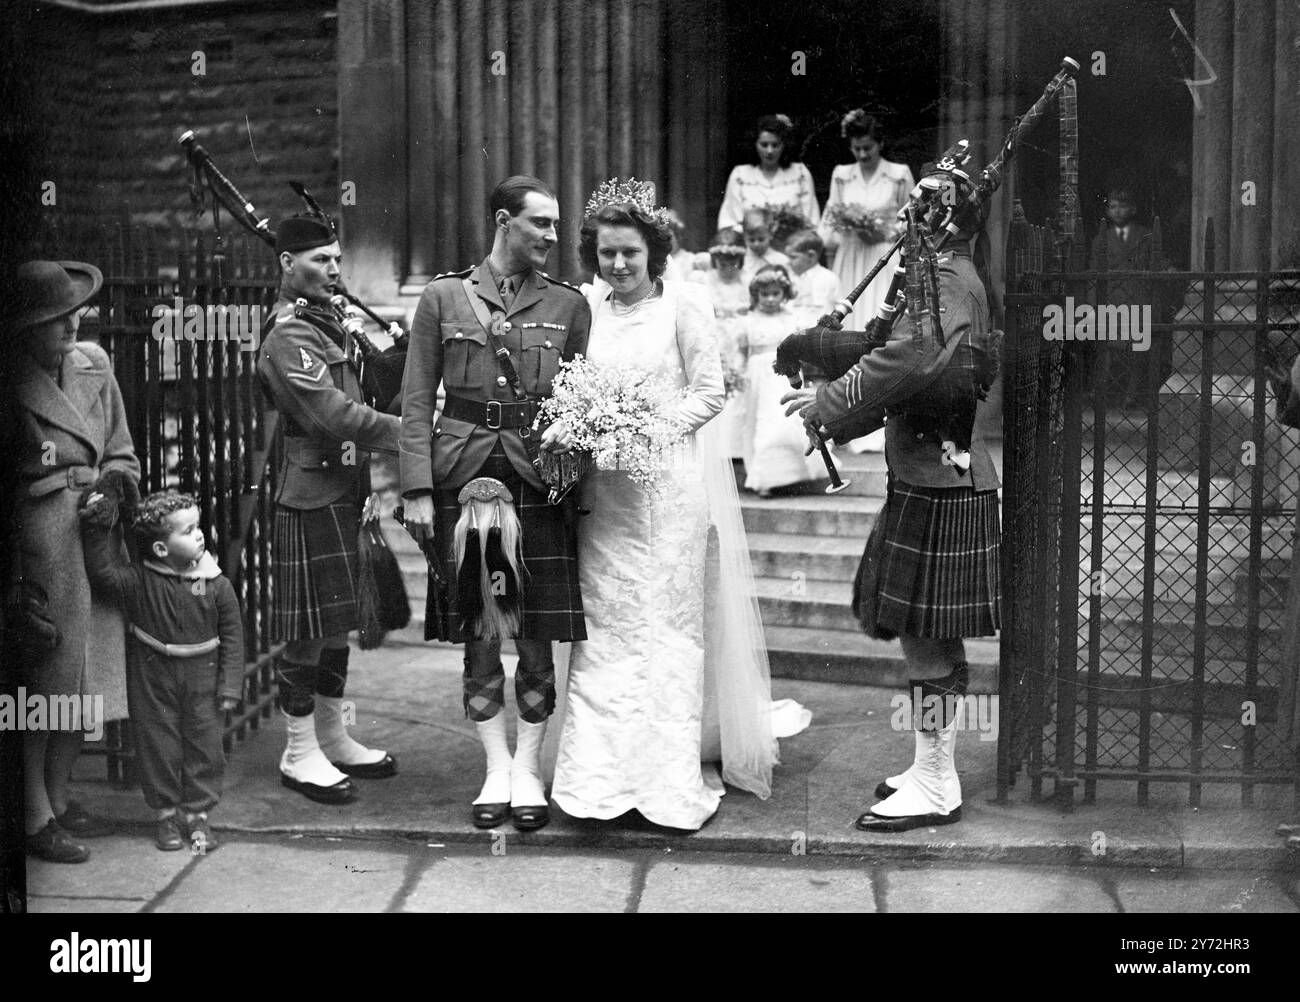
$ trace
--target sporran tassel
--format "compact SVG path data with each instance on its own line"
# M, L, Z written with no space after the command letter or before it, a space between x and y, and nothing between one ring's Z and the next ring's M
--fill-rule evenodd
M477 637L477 625L483 610L481 582L481 545L476 508L479 502L472 501L462 506L462 512L454 531L454 551L457 567L457 606L460 617L461 631Z
M483 558L485 573L483 577L483 611L481 636L485 639L515 636L521 620L518 519L512 504L501 502L498 498L493 523L486 533Z

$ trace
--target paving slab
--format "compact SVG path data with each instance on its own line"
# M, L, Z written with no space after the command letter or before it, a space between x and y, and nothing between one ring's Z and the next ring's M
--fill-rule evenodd
M1096 803L1064 812L1053 802L1032 802L1024 777L1005 804L996 804L996 741L983 741L974 730L959 734L956 757L962 780L964 820L959 824L895 835L858 833L852 821L872 804L875 783L909 764L912 752L911 733L892 728L894 689L776 678L774 697L796 699L813 711L812 727L783 741L769 801L731 789L713 820L697 833L684 834L656 828L632 817L604 823L570 819L554 807L548 828L523 834L506 827L512 845L596 850L663 849L785 854L799 841L810 854L867 855L880 860L924 860L1120 867L1294 868L1297 856L1275 832L1279 821L1296 821L1295 809L1281 790L1258 789L1257 808L1241 809L1238 789L1207 784L1201 810L1186 808L1186 785L1152 783L1150 807L1138 808L1134 783L1100 783ZM486 836L469 823L469 808L482 780L482 751L461 706L461 649L446 645L388 644L374 652L353 651L348 697L355 703L358 737L397 755L401 774L386 781L358 781L358 802L337 808L316 804L281 787L277 766L285 738L278 714L235 750L227 770L225 797L212 816L218 833L390 836L478 846ZM113 789L103 779L103 759L83 756L77 770L76 795L93 810L117 820L147 849L153 820L138 791ZM553 761L561 724L557 716L548 736L547 753ZM95 886L77 893L117 897ZM559 644L557 661L562 666L568 647Z
M86 862L77 864L50 863L31 856L27 856L27 887L29 895L47 897L118 899L135 901L139 907L167 887L194 858L189 851L163 852L154 847L151 829L137 834L123 834L84 840L92 855Z
M512 847L509 833L496 843L485 843L479 855L458 854L435 857L432 852L415 886L400 904L401 912L464 912L487 913L556 911L573 912L624 912L630 908L639 862L582 852L563 856L532 853ZM498 845L500 854L494 854L492 844Z
M944 912L954 907L971 912L1061 913L1066 912L1116 912L1116 903L1093 874L1053 867L1032 867L1000 865L963 867L928 866L918 867L889 867L880 876L886 910L890 912Z
M141 899L81 897L51 897L30 895L27 904L29 914L119 914L139 912L147 902Z
M654 862L649 869L637 909L641 913L682 912L697 911L704 902L710 912L727 913L773 912L780 913L850 913L875 911L874 889L867 864L858 869L842 866L809 867L804 860L792 859L789 867L778 857L753 865L723 862L697 862L686 856Z
M1277 825L1296 820L1294 810L1237 809L1188 809L1166 813L1184 844L1184 866L1207 868L1254 868L1283 869L1296 866L1297 856L1276 833Z
M381 912L387 910L404 881L408 867L408 854L396 848L376 848L361 840L341 839L336 842L303 839L279 843L227 841L200 860L153 910L164 913L185 912Z
M1115 892L1125 912L1249 913L1293 913L1300 910L1271 874L1249 873L1207 873L1182 870L1173 870L1153 874L1145 871L1120 871L1113 876Z

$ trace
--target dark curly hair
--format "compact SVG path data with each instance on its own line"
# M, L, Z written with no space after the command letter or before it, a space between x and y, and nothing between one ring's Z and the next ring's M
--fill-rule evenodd
M793 130L788 118L782 115L772 114L761 116L758 120L750 138L751 142L751 148L753 150L760 134L764 132L769 132L777 136L783 144L782 151L778 161L779 166L783 168L789 166L793 156L791 137ZM756 154L754 162L758 162Z
M841 122L841 131L844 138L849 140L866 137L873 138L879 143L883 142L881 125L877 118L858 107L845 115Z
M192 495L170 489L152 493L142 499L136 509L134 527L138 540L143 547L148 548L156 541L166 541L171 534L172 528L169 523L169 516L178 511L199 507L196 498Z
M651 280L658 280L663 274L672 246L672 234L669 226L653 218L629 203L614 203L603 207L583 220L580 231L579 246L579 259L583 266L595 274L599 274L599 264L597 252L597 237L600 226L628 226L636 228L646 243L648 254L647 270Z

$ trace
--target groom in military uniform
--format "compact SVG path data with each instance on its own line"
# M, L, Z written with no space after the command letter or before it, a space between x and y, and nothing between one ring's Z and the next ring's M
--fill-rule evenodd
M432 533L443 581L458 580L451 533L461 513L459 490L473 478L490 477L506 485L519 518L524 566L521 622L513 641L519 658L514 684L518 716L515 754L510 756L503 708L504 673L500 658L501 642L467 634L456 589L450 589L445 609L425 626L427 635L465 645L464 705L485 749L488 776L471 812L475 826L498 827L510 814L516 829L538 829L550 820L539 764L541 743L556 700L552 642L586 639L576 560L576 536L561 507L548 504L543 484L530 459L531 435L540 449L568 450L567 432L559 425L534 430L538 404L548 395L561 363L585 352L592 317L580 291L540 271L557 239L558 205L549 187L535 177L512 176L495 187L490 204L495 233L491 253L478 267L436 277L424 290L414 316L403 385L400 467L407 526L418 539ZM436 414L439 384L447 394L441 412ZM509 361L499 359L493 349L507 351Z
M273 581L272 636L287 643L277 663L278 698L287 723L288 743L280 764L283 785L321 803L346 803L356 796L350 777L383 778L396 774L396 761L384 751L367 748L347 735L341 707L349 659L348 632L356 628L357 540L363 501L369 493L368 452L397 452L398 418L365 406L354 361L355 347L332 313L329 301L340 275L341 248L331 225L314 217L290 217L277 228L276 248L281 268L281 288L262 341L258 365L259 383L279 413L277 429L279 464L276 482L272 559Z

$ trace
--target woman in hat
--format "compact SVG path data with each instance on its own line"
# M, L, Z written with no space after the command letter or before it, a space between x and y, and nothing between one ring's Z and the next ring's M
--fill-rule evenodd
M132 501L140 475L121 394L106 352L96 344L76 341L80 310L101 289L102 275L94 266L77 262L32 261L19 267L16 277L14 310L8 324L18 353L13 372L20 419L19 445L18 561L23 578L47 597L46 615L60 633L58 643L33 651L24 661L27 696L75 697L79 707L95 707L102 696L102 720L48 720L48 729L25 731L27 849L32 854L54 862L82 862L90 855L78 838L104 833L104 825L69 797L69 777L81 749L84 727L126 717L124 623L117 608L93 600L84 567L78 507L81 496L92 486L112 500Z

